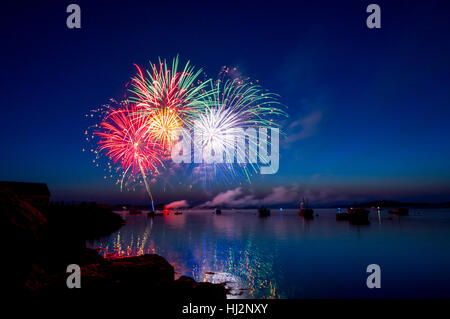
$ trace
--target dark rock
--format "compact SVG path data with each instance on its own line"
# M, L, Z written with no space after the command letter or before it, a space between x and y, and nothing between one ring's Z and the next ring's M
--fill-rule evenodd
M174 281L174 271L173 266L168 263L163 257L155 254L149 254L147 255L137 256L113 260L106 264L100 270L108 275L112 279L122 288L131 287L161 287Z
M31 267L31 271L29 272L25 282L24 285L25 290L32 291L42 288L43 284L47 281L48 275L45 271L41 266L36 264L32 264Z
M101 206L94 204L89 204L83 203L80 205L51 205L41 212L47 217L50 229L55 232L59 230L60 231L58 235L68 234L84 240L92 240L104 236L106 236L119 229L125 224L125 222L120 215L113 212L110 208Z
M5 188L0 190L0 208L1 242L3 243L2 256L2 268L5 275L2 284L4 291L20 291L25 289L25 283L30 274L33 270L32 264L38 259L43 248L43 244L46 228L46 218L35 208L25 201L19 198L16 194Z
M16 234L16 237L20 237L25 236L28 240L39 241L43 239L47 221L44 215L38 210L25 201L19 198L16 194L5 188L0 190L0 219L2 226L12 234Z
M186 276L182 276L174 282L174 291L178 293L174 298L181 299L185 299L188 295L190 299L205 300L222 300L226 299L227 290L223 284L215 284L207 282L197 282L192 278Z
M187 276L182 275L184 276L179 277L176 281L179 283L184 283L188 285L192 285L197 282L192 278Z
M211 300L222 300L226 299L227 289L221 284L215 284L203 282L198 283L192 278L185 276L181 276L178 280L174 281L174 268L161 256L154 254L145 255L111 260L107 260L100 264L91 264L81 267L81 287L84 294L89 294L94 295L100 293L103 295L132 294L142 294L150 298L178 300L194 299ZM45 284L38 287L43 293L50 294L70 294L77 291L67 289L66 284L67 274L62 273L49 279Z
M2 229L3 242L6 246L2 252L3 258L2 262L6 279L2 284L2 288L9 292L22 294L62 296L73 295L96 297L100 295L115 297L119 295L140 295L152 298L163 298L180 300L189 298L226 299L226 291L223 285L204 283L197 283L194 279L184 276L174 281L174 268L161 256L153 254L109 260L102 258L96 250L86 248L86 240L119 228L123 223L122 218L108 209L94 205L66 206L50 205L42 213L9 190L3 188L0 192L0 218ZM68 289L66 282L68 275L65 270L69 264L78 264L81 269L81 289Z
M118 290L127 290L134 289L139 290L161 288L172 283L174 279L174 268L162 257L155 254L138 256L109 260L101 259L99 263L94 263L81 266L81 280L83 290L107 290L111 289ZM44 288L45 292L55 292L67 290L66 281L68 275L64 272L56 275L49 279Z
M215 284L207 282L201 282L195 284L191 295L193 299L204 300L222 300L226 299L227 290L225 289L224 284Z

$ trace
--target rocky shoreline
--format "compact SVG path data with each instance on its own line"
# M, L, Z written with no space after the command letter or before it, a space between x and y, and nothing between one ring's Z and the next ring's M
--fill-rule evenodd
M0 190L0 218L2 229L1 235L5 246L4 256L7 256L3 266L7 273L6 288L15 293L35 295L55 294L59 295L84 294L131 294L141 293L153 298L170 298L174 300L200 299L215 300L225 300L227 292L224 285L204 282L197 282L191 278L183 276L176 280L173 266L161 256L152 254L116 259L105 259L94 250L86 248L86 240L106 235L120 228L124 222L121 217L109 209L95 205L52 205L47 207L35 208L8 189L4 188ZM68 275L67 266L71 264L78 264L81 270L81 288L68 289L66 282Z

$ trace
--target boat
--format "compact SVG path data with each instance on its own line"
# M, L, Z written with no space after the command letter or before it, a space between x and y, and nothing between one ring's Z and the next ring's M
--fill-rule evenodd
M262 206L258 208L258 213L259 217L265 217L270 216L270 209L266 208L263 206Z
M349 214L345 212L343 212L342 213L341 208L338 208L338 212L336 214L336 220L339 221L348 221L349 219Z
M409 214L409 210L406 208L395 208L397 209L389 210L388 213L390 214L402 215L401 216L407 215Z
M303 208L299 210L299 216L306 218L312 218L313 216L314 210L310 208Z
M184 214L182 212L178 211L173 214L178 215Z
M313 218L314 209L308 208L308 202L303 199L300 204L299 212L299 216L306 218Z
M365 224L369 224L369 218L368 220L369 213L370 211L364 208L349 208L348 210L347 208L348 220L353 224L358 224L362 225Z
M216 215L220 215L222 213L221 210L222 209L215 208L214 212Z

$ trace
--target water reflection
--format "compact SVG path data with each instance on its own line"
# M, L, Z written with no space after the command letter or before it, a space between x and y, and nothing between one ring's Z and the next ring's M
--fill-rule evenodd
M255 243L255 229L271 227L270 223L263 225L267 221L255 219L256 224L248 228L249 224L235 218L229 212L219 216L197 211L180 215L170 215L161 217L149 218L144 214L140 216L124 215L128 223L118 231L109 237L88 244L98 249L104 257L115 258L153 253L161 254L174 265L178 276L183 275L188 275L199 281L226 282L231 291L229 297L264 298L276 298L280 297L273 271L273 267L276 251L262 245ZM280 224L275 224L273 229L278 239L286 233L286 225ZM246 217L253 216L250 212Z
M284 209L282 213L276 213L267 218L258 218L254 210L222 211L222 215L215 215L208 211L197 211L185 212L181 215L170 214L165 216L150 218L145 215L135 216L125 215L127 224L111 236L90 243L90 247L99 248L104 256L113 258L151 253L161 254L174 266L178 276L183 275L191 276L198 281L226 282L231 291L230 298L305 298L374 297L408 297L437 293L439 297L450 296L450 276L446 270L450 268L450 259L447 254L450 247L450 211L445 214L433 212L422 215L413 212L407 217L392 217L379 210L371 211L371 224L363 226L352 225L347 222L336 222L335 216L336 210L318 210L320 215L311 220L298 217L297 211ZM386 269L383 279L393 281L383 290L382 295L370 294L365 286L365 267L374 261ZM428 291L431 284L419 281L422 287L407 290L411 278L422 278L425 272L433 274L430 279L434 290ZM398 273L391 269L400 269Z

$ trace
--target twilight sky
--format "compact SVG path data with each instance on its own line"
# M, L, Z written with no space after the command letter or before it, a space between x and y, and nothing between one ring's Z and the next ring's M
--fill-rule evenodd
M47 182L54 200L91 200L113 202L128 201L141 203L146 201L144 189L122 193L112 181L104 179L103 169L92 166L92 155L81 151L85 146L83 132L89 124L83 116L90 110L124 94L126 84L135 71L133 63L144 66L160 57L171 59L178 54L183 63L188 60L214 78L223 66L237 67L242 74L259 80L263 87L280 95L280 101L288 107L289 118L282 123L286 136L282 143L279 173L275 175L257 176L249 183L214 190L207 194L195 188L191 192L182 178L164 188L157 183L153 187L155 198L163 202L185 200L198 202L218 199L213 197L221 192L223 198L241 203L246 200L276 204L295 201L304 196L317 203L378 199L392 199L418 201L450 201L450 78L450 10L446 1L375 1L382 9L382 29L368 29L365 24L368 1L297 1L293 3L253 1L211 1L207 4L194 1L70 1L24 1L2 5L0 27L2 41L1 60L1 133L0 180ZM72 2L81 6L82 29L66 28L66 8Z

